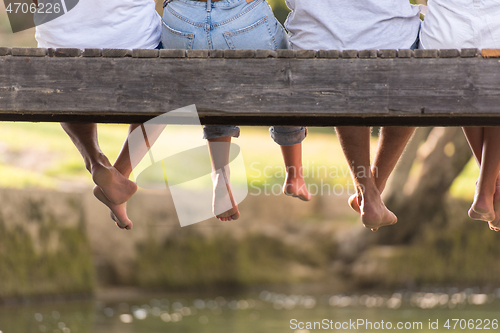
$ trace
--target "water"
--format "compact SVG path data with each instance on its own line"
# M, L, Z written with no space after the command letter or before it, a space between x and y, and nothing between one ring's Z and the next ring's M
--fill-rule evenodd
M46 303L37 305L0 307L0 333L112 333L203 332L233 333L268 332L279 333L283 332L302 333L326 331L352 332L377 332L391 330L429 332L460 332L476 330L500 331L500 289L487 292L476 289L450 289L428 292L416 292L375 293L351 295L286 295L264 290L258 293L241 294L236 297L219 296L196 298L189 295L168 295L115 302L89 301Z

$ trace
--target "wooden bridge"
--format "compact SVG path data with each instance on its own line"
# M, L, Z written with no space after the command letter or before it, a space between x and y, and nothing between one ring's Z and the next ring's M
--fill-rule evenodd
M276 125L341 126L349 125L458 126L469 125L500 126L500 59L493 57L499 53L495 50L484 50L482 55L475 49L449 50L377 50L352 51L232 50L157 50L0 48L0 121L59 121L124 123L143 122L153 117L184 106L196 104L202 124Z

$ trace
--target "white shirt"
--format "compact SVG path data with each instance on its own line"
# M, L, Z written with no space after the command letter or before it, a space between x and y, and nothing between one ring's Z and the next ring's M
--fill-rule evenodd
M446 0L428 0L428 12L422 25L420 48L432 49L465 48L476 48L480 49L487 48L500 48L500 0L456 0L452 1Z
M156 48L160 42L161 32L161 19L155 8L155 0L80 0L76 6L65 14L47 23L37 26L35 35L39 47L50 48L112 48L133 49L137 48L148 49Z
M341 50L352 49L356 50L373 49L407 49L413 45L417 37L420 25L420 10L418 6L412 5L406 0L286 0L287 5L292 11L285 22L285 26L290 33L290 42L293 49L328 50Z

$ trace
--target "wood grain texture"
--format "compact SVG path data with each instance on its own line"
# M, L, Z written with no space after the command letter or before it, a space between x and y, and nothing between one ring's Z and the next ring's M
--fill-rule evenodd
M12 54L11 53L11 49L6 47L0 47L0 56L4 56Z
M467 48L465 49L461 49L460 54L461 57L465 58L476 57L480 54L478 49L476 48Z
M195 50L187 50L186 53L188 58L208 58L209 56L209 50L204 50L199 49Z
M380 49L382 50L378 50L378 57L383 58L396 58L397 56L397 50L393 49Z
M417 58L437 58L439 54L439 51L435 49L418 49L414 50L414 57Z
M256 50L255 51L255 57L258 58L276 58L278 57L278 53L276 51L265 49L258 49Z
M456 49L443 49L439 50L439 57L442 58L453 58L460 57L460 51Z
M377 50L360 50L358 53L359 58L362 59L377 58L378 54Z
M209 50L209 57L212 58L223 58L224 56L224 50L220 49L213 49Z
M499 58L500 56L500 49L482 49L481 55L485 58Z
M245 58L254 58L255 56L255 50L251 49L227 49L225 50L224 51L224 58L234 59Z
M159 55L159 50L157 49L134 49L132 52L132 56L135 58L157 58Z
M338 59L341 55L340 51L336 50L319 50L318 53L318 58L325 58L334 59Z
M116 58L16 57L0 57L0 119L24 121L60 121L129 122L141 121L187 105L196 104L203 124L271 125L312 125L317 126L350 125L472 125L500 125L500 67L497 59L469 58L431 58L353 59L348 61L323 58L308 59L286 58L252 59L176 59L160 58L152 59Z
M296 56L296 52L295 50L287 49L280 49L277 51L278 57L279 58L295 58Z
M312 50L298 50L295 57L304 59L309 58L315 58L317 53L316 51Z
M414 54L412 50L410 49L399 49L397 52L398 59L399 58L409 58L413 57Z
M186 50L184 49L161 49L159 54L161 58L185 58L186 56Z
M13 47L11 50L12 57L13 56L34 57L45 57L47 54L47 49L45 48L39 48L19 47Z
M85 57L101 57L102 55L102 49L90 48L86 48L83 53L82 56Z
M341 57L344 59L353 59L358 57L358 51L356 50L344 50L343 52L342 50Z
M56 50L55 48L54 56L59 57L80 57L83 51L77 48L57 48Z
M119 58L127 57L131 57L132 56L132 52L131 50L123 49L108 49L104 48L106 49L102 49L102 57Z

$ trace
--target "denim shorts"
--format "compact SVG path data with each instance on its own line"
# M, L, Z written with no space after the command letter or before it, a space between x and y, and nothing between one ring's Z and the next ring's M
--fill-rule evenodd
M164 48L169 49L268 49L275 50L288 48L288 40L287 35L283 27L275 18L271 8L266 0L254 0L250 2L246 0L223 0L210 3L206 2L189 0L173 0L165 2L163 18L162 43ZM302 141L306 135L306 129L302 127L275 127L270 129L272 138L280 145L293 145ZM239 128L235 126L219 126L207 125L204 129L204 139L211 139L225 136L238 137L240 132Z

